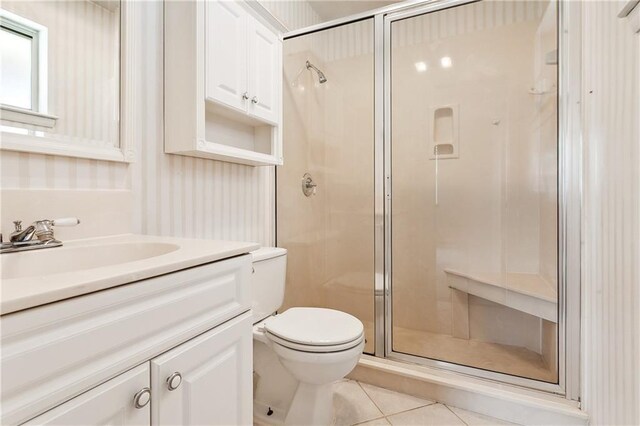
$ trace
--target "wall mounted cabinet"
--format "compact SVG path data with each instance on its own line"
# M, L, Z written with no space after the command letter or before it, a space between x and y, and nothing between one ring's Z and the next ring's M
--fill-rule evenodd
M165 152L253 165L282 165L282 43L277 23L270 21L268 13L259 13L261 6L242 2L208 1L204 2L165 2Z

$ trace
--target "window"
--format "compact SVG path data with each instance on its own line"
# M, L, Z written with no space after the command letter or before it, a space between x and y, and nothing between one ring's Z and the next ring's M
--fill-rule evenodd
M0 108L3 124L12 125L16 123L52 128L55 124L56 117L48 114L47 77L47 49L48 31L46 27L16 14L0 8Z
M38 111L38 32L15 23L3 17L1 23L0 34L1 58L0 81L0 103L11 106Z

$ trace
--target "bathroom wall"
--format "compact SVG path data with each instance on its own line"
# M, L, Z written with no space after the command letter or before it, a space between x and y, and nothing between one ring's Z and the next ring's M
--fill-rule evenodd
M284 103L284 155L291 160L277 171L277 197L280 208L277 213L277 245L288 249L285 307L296 306L323 306L325 300L322 287L325 278L326 264L324 256L324 245L326 225L324 210L327 195L326 188L326 175L324 166L325 146L323 142L323 134L325 91L314 80L314 76L303 67L307 59L321 68L324 64L312 49L310 39L305 38L285 42L284 55ZM306 198L301 191L301 180L304 173L310 173L318 187L316 194Z
M290 30L294 30L306 27L320 23L321 19L306 0L258 0L261 4L269 10L273 16L286 26Z
M558 209L557 202L558 198L557 147L557 124L558 120L557 107L558 99L556 87L558 67L549 65L547 55L557 49L557 7L547 7L536 31L535 40L533 86L536 91L549 91L544 94L536 96L534 100L535 118L533 125L535 138L539 148L538 192L539 196L538 204L539 226L538 246L539 272L543 278L554 286L558 284L558 240L557 235Z
M134 2L145 17L142 42L146 55L141 59L135 96L140 107L137 119L140 123L136 137L136 162L129 164L4 151L0 151L0 171L2 208L1 229L7 235L12 228L11 221L18 218L30 221L49 215L51 210L46 203L31 203L37 196L55 200L64 195L65 203L54 211L73 215L88 203L93 202L96 193L101 194L101 199L114 201L104 204L100 217L84 217L79 229L102 228L106 221L119 220L118 231L203 238L216 238L258 241L263 244L273 244L274 236L273 167L255 167L163 154L162 92L162 2ZM281 20L293 29L320 21L306 2L274 2ZM32 217L21 217L22 207L27 202L33 206ZM121 210L129 211L130 221L121 222ZM71 235L75 238L83 235L76 232ZM88 216L92 211L82 210Z
M393 172L394 326L445 334L452 334L454 312L451 292L444 269L449 268L465 273L494 276L503 281L506 273L546 274L551 285L556 285L556 126L556 94L532 94L528 91L542 89L544 78L548 80L548 91L555 91L555 65L545 65L544 56L555 42L555 2L481 2L423 16L393 24L392 95L392 158L399 162ZM525 347L542 352L542 322L535 317L477 298L469 298L471 338ZM459 105L459 159L430 160L428 114L432 106ZM450 68L441 68L440 59L446 55L453 61ZM419 73L414 65L425 61L427 70Z
M284 97L285 113L284 142L285 156L293 156L294 160L277 169L278 201L278 245L289 249L287 283L285 306L320 306L343 310L356 316L364 322L367 341L365 352L373 351L373 288L374 282L373 209L373 26L370 20L287 40L285 44L285 84ZM318 185L316 195L306 198L301 191L301 178L308 171ZM324 72L329 81L319 84L317 75L304 67L307 59Z
M594 1L582 3L583 69L583 142L584 152L583 203L582 350L582 407L590 414L590 423L594 425L640 425L640 235L640 35L632 33L630 24L617 16L626 1Z

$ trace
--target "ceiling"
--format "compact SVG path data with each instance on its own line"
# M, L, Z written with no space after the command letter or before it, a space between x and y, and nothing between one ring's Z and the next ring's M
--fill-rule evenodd
M400 2L400 0L352 0L348 1L340 0L308 0L310 5L323 21L327 21L355 14L383 7Z

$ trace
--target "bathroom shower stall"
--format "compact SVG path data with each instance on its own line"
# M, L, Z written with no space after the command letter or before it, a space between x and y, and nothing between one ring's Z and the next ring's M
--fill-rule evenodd
M574 241L567 237L566 221L570 205L566 157L568 146L563 133L563 72L562 5L554 1L444 1L391 7L286 34L284 46L284 166L277 167L277 245L289 249L285 306L325 306L353 314L366 325L366 354L435 367L558 393L566 393L567 361L567 271L573 261L568 255Z

